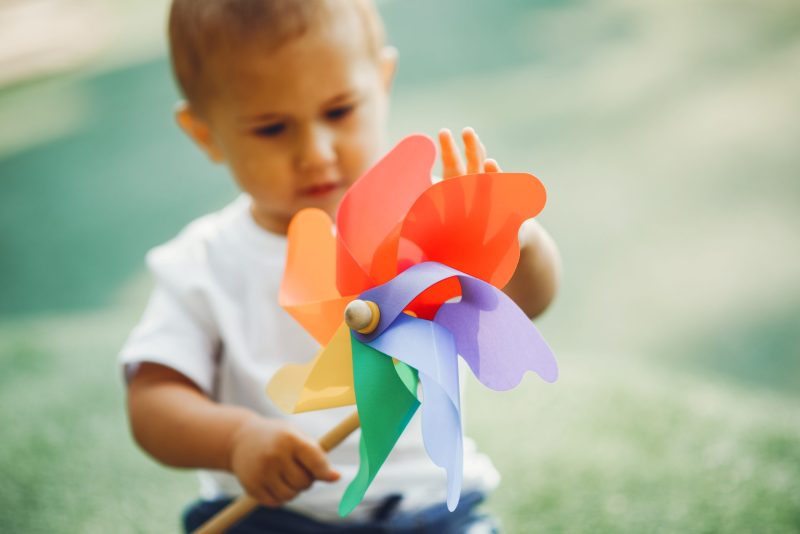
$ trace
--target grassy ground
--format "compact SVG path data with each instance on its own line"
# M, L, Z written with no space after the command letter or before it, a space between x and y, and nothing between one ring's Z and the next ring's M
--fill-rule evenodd
M490 505L511 532L707 532L800 532L800 284L800 253L796 247L800 122L800 30L797 6L788 1L673 4L542 2L475 3L468 11L456 0L384 2L390 35L402 54L393 112L392 136L470 124L478 129L491 153L508 169L533 171L548 185L550 202L542 218L563 248L565 276L561 297L539 324L559 355L561 379L553 386L529 377L518 390L500 395L471 387L467 428L496 462L505 479ZM135 449L127 433L115 354L141 309L149 286L140 269L143 252L199 213L223 204L234 194L221 170L209 167L178 134L168 115L175 97L163 57L32 82L0 91L0 425L0 532L160 532L176 530L178 509L195 494L193 475L160 468ZM147 13L160 17L164 2L151 1ZM441 54L427 53L435 42Z

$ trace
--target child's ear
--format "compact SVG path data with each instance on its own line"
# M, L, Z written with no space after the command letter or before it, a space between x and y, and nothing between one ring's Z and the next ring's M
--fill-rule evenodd
M397 66L398 50L394 47L390 46L386 46L381 50L380 65L381 75L384 87L387 93L390 91L395 75Z
M221 162L225 159L215 142L211 130L206 122L197 116L186 101L181 101L176 105L175 115L176 121L181 128L207 155L213 162Z

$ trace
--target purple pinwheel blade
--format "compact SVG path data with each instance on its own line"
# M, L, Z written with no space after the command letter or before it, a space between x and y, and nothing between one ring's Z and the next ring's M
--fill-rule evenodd
M412 266L387 283L364 292L360 298L376 302L381 310L381 316L376 331L369 335L353 334L363 342L370 343L389 327L414 298L434 284L451 277L457 277L462 287L462 296L459 302L444 303L433 320L448 329L455 337L458 353L467 361L477 378L486 386L496 390L508 390L518 385L527 370L533 370L548 382L556 381L558 374L556 362L551 350L531 321L517 305L499 289L481 280L436 262L426 262Z
M380 318L376 329L370 334L366 335L355 332L354 335L363 342L367 342L378 337L385 331L416 297L430 287L443 280L464 274L461 272L435 262L425 262L410 267L388 282L370 289L362 293L358 298L375 302L380 308Z
M482 280L461 275L462 296L459 302L443 304L433 321L448 329L454 336L459 354L467 361L476 377L487 387L501 391L510 389L518 385L527 370L533 370L546 381L553 382L557 379L558 371L553 353L531 321L513 301L500 290Z

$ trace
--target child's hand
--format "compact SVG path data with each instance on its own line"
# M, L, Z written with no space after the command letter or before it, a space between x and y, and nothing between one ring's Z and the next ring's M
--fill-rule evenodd
M499 167L495 160L486 158L486 150L473 129L468 127L462 130L462 137L465 149L466 169L452 135L449 129L442 129L439 133L439 140L441 148L441 154L443 169L442 178L446 179L467 174L474 174L484 172L501 172Z
M265 506L277 507L293 499L302 491L310 487L315 480L334 482L340 478L340 474L331 468L324 451L315 443L302 436L283 421L262 418L255 416L246 421L234 435L230 456L231 469L247 493Z
M502 172L495 160L486 158L486 150L475 131L469 127L462 129L462 137L465 149L466 169L463 163L457 146L449 129L441 129L438 136L441 148L441 155L443 167L443 179L446 179L467 174ZM529 219L521 225L518 235L521 248L525 249L536 245L538 235L541 228L533 219Z

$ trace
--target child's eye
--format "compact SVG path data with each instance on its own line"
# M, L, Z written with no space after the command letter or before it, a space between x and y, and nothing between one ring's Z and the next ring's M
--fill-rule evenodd
M259 136L264 137L274 137L279 135L285 130L286 126L284 123L275 123L254 129L254 133Z
M341 119L345 117L352 112L355 106L352 104L348 104L350 105L341 106L331 109L326 112L326 117L331 120L336 120Z

